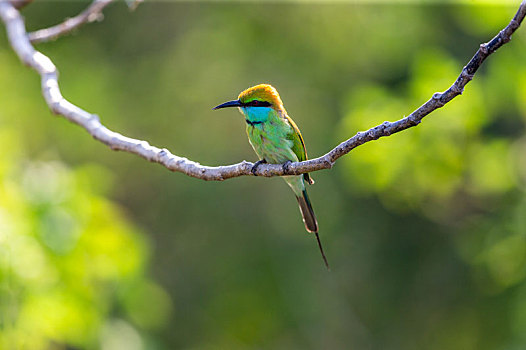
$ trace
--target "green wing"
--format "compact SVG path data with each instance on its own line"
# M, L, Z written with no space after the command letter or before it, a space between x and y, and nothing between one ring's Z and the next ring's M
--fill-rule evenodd
M306 149L301 133L299 129L293 120L287 115L284 115L292 128L293 132L288 135L289 140L293 141L292 149L298 158L300 162L308 159ZM308 173L303 174L304 178L309 184L315 183Z

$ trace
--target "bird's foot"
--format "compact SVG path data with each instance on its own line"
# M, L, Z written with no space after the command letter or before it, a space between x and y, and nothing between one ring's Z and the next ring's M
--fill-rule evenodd
M256 172L258 167L260 164L264 164L268 162L264 159L261 159L254 163L253 167L251 169L252 174L255 176L257 176Z
M287 174L289 171L289 167L292 162L291 160L287 160L284 164L283 162L282 168L284 173Z

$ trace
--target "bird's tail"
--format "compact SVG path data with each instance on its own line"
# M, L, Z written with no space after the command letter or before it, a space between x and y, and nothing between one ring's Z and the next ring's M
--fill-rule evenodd
M305 189L302 192L302 196L296 196L300 209L307 232L315 233L320 251L325 264L328 270L330 269L318 234L318 226L316 218L311 204L309 198Z

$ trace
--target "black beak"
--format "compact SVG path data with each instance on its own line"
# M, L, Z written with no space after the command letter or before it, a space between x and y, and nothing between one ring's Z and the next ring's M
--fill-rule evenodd
M220 108L235 107L240 107L244 105L238 100L232 100L234 101L229 101L219 105L213 108L213 110L222 109Z

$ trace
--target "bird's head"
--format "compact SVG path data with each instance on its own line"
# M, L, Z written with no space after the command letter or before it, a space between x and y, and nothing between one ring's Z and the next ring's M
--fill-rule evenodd
M272 108L278 111L284 111L283 103L276 89L272 86L268 84L260 84L247 89L240 93L237 100L229 101L217 106L213 108L213 110L230 107L239 107L242 111L246 108L257 108L261 107Z

